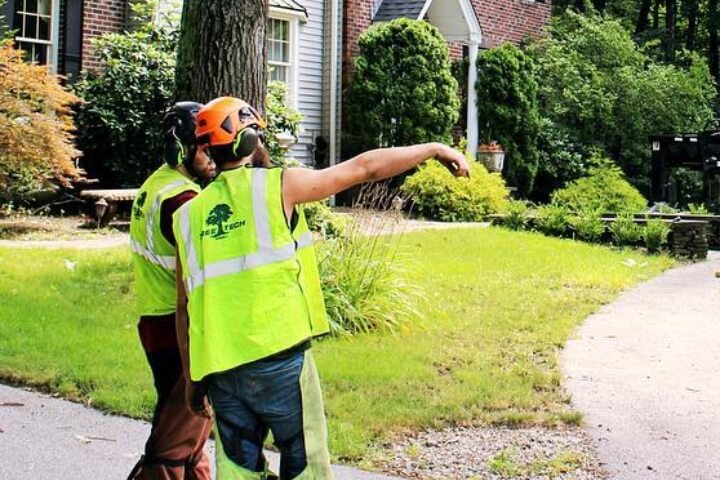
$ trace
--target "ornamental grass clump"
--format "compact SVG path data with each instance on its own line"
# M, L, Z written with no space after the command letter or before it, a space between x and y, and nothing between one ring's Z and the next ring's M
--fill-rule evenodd
M642 235L648 252L653 253L659 252L660 248L667 243L668 236L671 230L669 225L660 219L648 219Z
M429 219L451 222L466 221L482 221L487 215L501 212L505 207L508 200L509 193L501 176L496 173L489 173L483 165L469 159L471 170L470 178L455 178L446 168L436 161L428 162L415 173L406 179L400 190L412 204L416 213Z
M614 243L619 246L635 246L641 241L643 233L643 229L636 223L632 214L619 214L609 228L613 238Z
M386 189L376 187L362 193L350 221L342 234L321 244L319 250L319 267L324 298L332 335L336 336L382 330L395 332L409 329L413 322L422 319L417 307L423 295L422 290L411 281L402 258L397 251L402 216L399 210L386 211L387 203Z
M565 208L557 205L548 204L538 207L536 211L535 227L541 232L547 235L556 236L563 236L567 233L568 227L568 213Z
M575 233L576 238L589 242L599 242L602 236L605 231L605 227L600 216L599 210L584 210L571 215L569 222L571 227Z
M503 226L515 231L524 230L528 226L529 220L529 211L528 204L523 201L512 200L507 203L505 210L505 216L503 220Z

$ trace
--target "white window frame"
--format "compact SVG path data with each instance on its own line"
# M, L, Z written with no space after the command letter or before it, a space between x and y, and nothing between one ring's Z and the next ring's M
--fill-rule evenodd
M289 45L289 61L287 65L289 82L288 89L288 103L294 110L298 108L299 59L299 23L308 21L305 12L274 7L270 7L269 14L269 18L278 20L287 21L289 29L288 33ZM271 66L269 60L267 66Z
M51 2L50 9L50 20L49 24L50 32L50 40L42 40L23 37L19 35L14 37L15 42L22 43L28 43L48 49L47 60L47 68L53 74L57 73L59 42L59 28L60 6L60 0L48 0ZM13 8L12 14L14 19L18 11L25 13L18 8ZM25 1L19 0L23 6ZM22 31L22 27L19 29Z

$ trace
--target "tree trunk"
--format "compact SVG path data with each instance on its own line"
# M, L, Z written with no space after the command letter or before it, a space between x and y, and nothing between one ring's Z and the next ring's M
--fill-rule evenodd
M665 60L670 62L674 60L676 47L676 14L677 0L666 0L665 23L664 49L665 53Z
M717 83L718 77L718 11L717 0L708 0L708 8L709 22L708 26L709 34L709 47L708 58L710 71Z
M659 10L660 4L662 0L655 0L655 2L653 6L653 22L652 26L653 30L657 30L659 27Z
M264 111L267 79L267 51L266 30L268 15L268 0L184 0L176 75L175 99L205 102L220 96L233 96L243 99L260 111Z
M698 0L685 0L683 4L686 10L685 15L688 20L688 26L686 40L686 48L693 52L696 48L697 26L698 4Z
M642 0L640 7L638 18L636 25L635 34L639 34L647 30L648 26L648 17L650 12L652 0Z

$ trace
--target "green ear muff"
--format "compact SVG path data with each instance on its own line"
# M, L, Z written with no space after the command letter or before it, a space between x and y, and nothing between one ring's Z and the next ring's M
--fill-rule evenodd
M246 157L255 151L258 144L259 134L255 128L247 127L237 134L232 149L233 155L238 159Z
M172 167L176 167L184 162L184 148L180 140L175 133L175 129L173 128L170 133L173 137L165 142L164 153L164 159L167 164Z

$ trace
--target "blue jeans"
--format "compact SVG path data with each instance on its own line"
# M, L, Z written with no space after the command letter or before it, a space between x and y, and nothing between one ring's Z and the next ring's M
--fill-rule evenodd
M219 439L226 456L234 463L242 468L256 472L263 472L267 466L261 449L269 431L273 433L274 441L281 454L280 479L292 479L305 470L307 463L305 440L303 433L303 408L300 379L306 352L298 351L282 357L262 360L208 377L208 393L214 411Z

